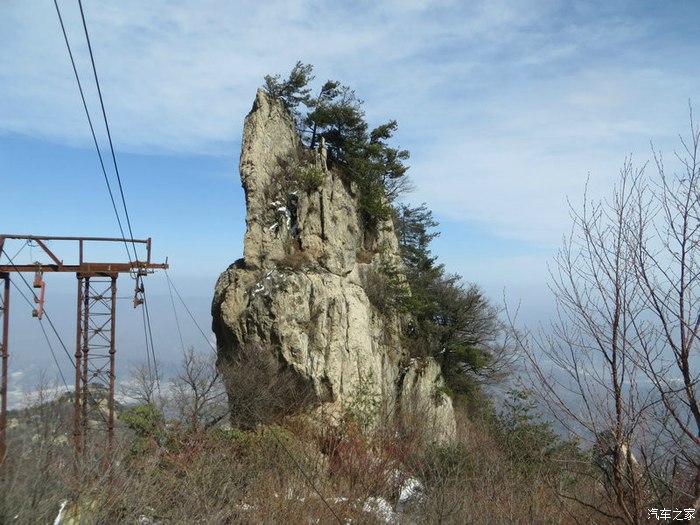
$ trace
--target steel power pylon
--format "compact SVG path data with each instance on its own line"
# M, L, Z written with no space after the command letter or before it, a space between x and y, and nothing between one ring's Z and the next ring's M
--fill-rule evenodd
M134 308L143 302L143 291L142 278L158 269L168 269L168 263L151 263L151 239L142 240L132 239L89 237L62 237L0 234L0 254L2 253L5 241L9 239L35 243L49 260L45 262L38 261L29 265L0 264L0 280L4 283L0 305L2 354L2 383L0 387L0 462L4 461L6 450L8 343L10 291L10 272L31 272L35 274L33 287L41 290L39 297L34 297L37 306L32 315L42 318L45 285L43 279L43 273L61 272L75 273L78 281L76 327L74 414L74 443L77 460L86 449L86 439L91 413L97 411L104 415L103 398L107 392L107 460L111 459L113 448L115 404L114 400L115 386L116 284L119 273L130 273L135 279ZM146 259L126 262L91 262L86 259L86 246L95 243L120 243L133 247L135 255L137 245L146 245ZM77 250L77 260L67 265L47 246L54 241L74 245Z

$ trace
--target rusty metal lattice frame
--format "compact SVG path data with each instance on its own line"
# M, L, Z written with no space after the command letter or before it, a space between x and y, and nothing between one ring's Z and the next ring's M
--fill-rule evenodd
M4 459L6 450L7 384L10 272L34 272L37 276L41 273L64 272L75 273L78 279L75 368L74 417L74 444L76 452L76 464L86 451L90 415L97 411L106 421L108 440L105 461L110 462L113 451L115 404L114 398L115 388L116 283L119 273L129 273L136 278L135 307L143 302L139 295L143 293L141 278L157 269L168 269L168 263L151 263L151 238L145 240L101 237L67 237L0 234L0 255L7 239L22 240L35 243L48 258L47 262L36 261L31 264L0 264L0 279L4 280L4 293L0 307L2 319L2 383L0 387L0 463ZM85 259L85 243L122 243L132 245L136 255L136 244L145 245L147 259L124 262L91 262ZM47 245L53 241L77 243L78 252L77 261L66 265ZM96 392L100 387L107 391L107 413L105 417ZM43 282L42 287L42 308L43 304ZM36 312L40 318L41 309Z
M0 394L2 398L0 402L0 464L4 461L6 450L7 410L7 382L8 362L9 318L10 296L10 280L9 273L0 272L0 278L3 282L2 302L0 305L0 315L2 319L1 327L2 331L2 336L0 340L2 364Z
M113 450L114 424L115 364L116 348L115 344L117 273L111 274L78 274L78 322L76 354L76 368L74 438L77 450L85 450L90 421L104 420L108 435L108 444L105 460L108 464L111 459ZM104 393L107 392L107 408L103 407Z

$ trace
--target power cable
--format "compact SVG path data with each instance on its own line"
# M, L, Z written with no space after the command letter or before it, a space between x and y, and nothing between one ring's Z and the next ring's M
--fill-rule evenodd
M10 282L15 289L24 299L30 307L30 308L34 308L34 304L30 301L20 288L19 288L15 282L11 280Z
M56 356L52 345L43 325L40 319L39 324L45 339L52 355L54 361L56 365L60 376L66 389L68 390L68 386L59 363ZM30 308L34 308L34 304L29 300L22 290L17 285L14 281L10 281L15 289L30 307ZM63 346L63 343L59 336L55 331L55 334ZM67 354L69 358L70 360L70 354ZM45 310L43 314L46 314ZM65 351L65 345L64 348Z
M155 374L156 387L157 387L159 395L161 394L160 385L160 377L157 360L156 358L152 331L149 311L148 306L148 302L146 296L145 289L143 289L143 310L146 321L147 328L148 332L147 345L147 354L148 352L148 341L150 341L150 346L153 363Z
M145 308L141 308L142 314L144 334L144 339L146 343L146 350L147 362L146 360L149 381L153 381L154 377L153 375L153 371L151 363L151 354L149 350L148 338L147 323L145 313Z
M174 316L180 341L181 347L183 354L185 353L185 347L177 311L174 300L171 282L169 278L167 280L170 298ZM166 275L167 277L167 270Z
M52 330L58 339L66 355L70 361L73 366L75 366L74 360L60 336L57 331L47 311L44 309L43 313L52 329Z
M40 327L48 345L54 361L66 390L67 391L69 390L68 385L62 371L58 361L56 357L55 353L42 322L40 320L39 323Z
M29 240L25 240L25 241L18 251L15 254L12 258L14 259L15 258L19 255L28 244L29 242ZM9 254L8 257L9 259Z
M78 0L83 26L90 57L93 72L100 103L102 113L110 148L115 172L117 179L129 233L131 237L134 253L134 259L138 260L131 223L125 199L122 182L119 171L114 148L100 85L91 44L83 8L82 4L82 0Z
M83 106L89 125L95 148L97 152L101 168L116 218L122 238L126 237L114 197L107 173L104 161L92 121L76 65L63 20L57 0L53 0L61 27L65 42L69 55L73 70L79 90ZM131 261L131 256L128 245L125 240L125 246L129 260ZM134 254L136 259L136 250L134 245Z
M278 436L274 428L271 427L270 429L273 436L278 443L289 457L310 486L314 490L321 500L331 513L337 522L342 525L344 523L336 513L316 486L311 478L304 470L290 451Z
M124 241L129 262L138 261L138 255L129 214L114 147L96 66L90 38L83 7L82 1L78 0L82 23L89 52L92 69L110 149L113 165L118 184L122 204L133 250L133 261L126 239ZM58 5L57 0L54 2L79 88L85 111L89 122L94 143L96 147L114 211L118 222L122 238L126 237L117 208L102 156L87 106L77 70ZM157 384L160 392L160 387L150 319L145 294L143 290L144 310L144 328L147 333L146 340L146 350L149 363L149 375L150 373L150 360L152 355L154 363ZM149 354L149 339L151 347Z
M115 151L98 75L85 15L82 3L82 0L78 0L82 23L90 57L93 74L98 95L102 114L111 154L114 169L117 180L124 212L132 244L134 255L134 260L138 261L138 256L131 223ZM160 379L153 340L152 329L145 290L142 284L142 291L143 303L147 328L146 350L149 362L152 356L156 383L159 393L160 391ZM149 340L150 342L150 355L149 352Z
M199 331L206 341L208 345L212 348L212 350L216 351L216 346L212 344L209 338L205 333L186 304L179 292L177 288L170 278L167 270L164 270L164 272L168 281L169 285L171 285L182 304L185 309Z
M52 329L52 330L59 341L67 357L74 366L74 361L56 328L45 308L43 313ZM17 272L20 277L33 296L35 296L33 288L29 283L21 272ZM14 281L11 281L15 288L30 306L33 308L34 304L26 297ZM2 253L4 253L13 267L17 269L17 267L13 260L3 249Z
M90 57L91 64L110 150L114 169L118 184L120 195L133 250L133 260L138 261L138 255L129 214L110 129L99 79L84 11L81 0L78 0L82 23ZM98 154L103 172L122 237L126 237L115 202L113 193L107 176L103 158L101 154L87 106L77 70L58 5L57 0L54 2L67 46L85 110ZM153 343L152 330L144 291L143 295L145 315L144 320L144 330L146 334L146 350L148 361L149 375L152 374L150 361L152 354L156 377L156 382L160 391L159 376ZM131 264L132 260L128 246L125 239L127 255ZM151 347L149 352L149 338Z

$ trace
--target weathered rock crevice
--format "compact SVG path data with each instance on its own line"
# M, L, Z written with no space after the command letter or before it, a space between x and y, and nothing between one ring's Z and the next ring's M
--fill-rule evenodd
M273 357L279 372L294 378L282 392L289 397L288 410L321 411L339 415L360 388L370 389L385 402L387 410L402 417L416 410L432 426L435 440L451 440L456 428L450 399L440 391L440 368L432 359L424 359L420 373L401 343L402 321L398 314L379 311L368 295L368 275L378 274L386 261L400 268L399 246L390 220L380 224L374 231L367 231L359 216L356 199L349 182L334 169L320 169L312 153L301 144L292 116L281 103L260 90L244 125L240 170L247 205L244 257L224 271L217 282L212 306L213 322L222 372L230 371L227 388L232 407L240 407L245 371L256 351ZM234 424L254 425L257 415L241 409L233 414ZM285 399L275 399L275 406L284 411Z

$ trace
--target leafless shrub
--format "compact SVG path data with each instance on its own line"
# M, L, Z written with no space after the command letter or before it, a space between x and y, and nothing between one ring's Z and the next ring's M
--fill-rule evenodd
M668 175L660 154L653 151L657 174L647 175L646 165L637 168L627 159L610 199L592 203L585 193L581 209L572 209L573 228L557 258L552 274L552 286L560 315L549 331L520 337L535 387L556 418L575 436L597 448L602 435L608 436L604 461L594 447L594 455L598 457L598 491L583 493L564 489L561 494L599 512L601 517L633 524L647 518L648 507L700 507L700 402L697 397L697 357L700 328L700 275L697 270L700 253L698 222L700 215L700 131L694 123L691 110L691 139L681 139L682 152L676 155L680 171ZM580 475L593 476L591 469L578 469Z
M152 365L150 362L140 362L133 365L128 368L128 380L121 384L121 392L123 396L129 400L137 403L148 404L160 407L163 405L162 393L160 387L160 379L157 374L157 370L161 368L157 362Z
M216 358L214 353L210 352L205 354L195 352L194 348L190 347L184 352L179 370L170 383L172 399L177 415L183 420L187 422L192 430L198 430L212 426L220 421L228 415L228 410L225 391L221 376L216 366Z
M236 351L232 361L221 361L218 366L222 372L227 388L232 423L243 428L251 429L261 424L268 424L280 420L285 416L292 415L315 400L309 385L292 370L284 368L277 358L274 350L269 346L250 343Z
M66 487L66 477L73 465L73 450L71 445L72 421L69 410L65 410L65 404L70 399L66 396L56 396L57 388L55 382L47 382L43 374L40 383L28 397L25 408L8 413L7 455L0 467L0 523L32 524L51 521Z

